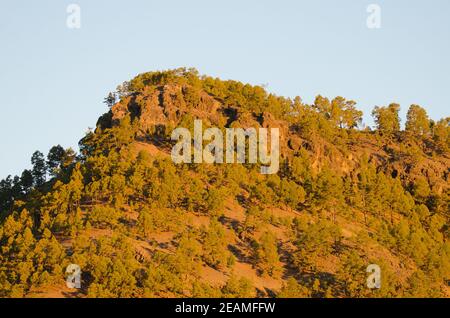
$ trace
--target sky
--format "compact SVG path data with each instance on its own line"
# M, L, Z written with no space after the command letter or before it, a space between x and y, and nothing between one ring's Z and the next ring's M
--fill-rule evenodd
M370 113L374 106L397 102L401 104L403 117L411 104L418 104L426 108L433 119L450 116L450 1L446 0L309 0L228 0L224 1L200 0L71 0L0 0L0 178L20 173L30 166L31 154L38 149L46 154L51 147L58 144L75 149L89 127L94 127L99 116L108 110L102 100L121 83L143 72L181 67L196 67L200 73L259 85L264 84L270 92L287 97L301 96L305 103L311 103L318 94L329 97L342 96L356 101L365 114L365 123L372 124ZM81 22L79 30L67 27L67 7L73 3L79 5ZM380 9L380 28L368 28L367 19L372 14L366 11L370 4L378 4Z

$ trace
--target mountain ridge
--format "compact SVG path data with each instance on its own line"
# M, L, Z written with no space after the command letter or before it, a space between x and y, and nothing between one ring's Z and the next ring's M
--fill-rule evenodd
M373 114L378 125L377 130L357 129L363 116L353 102L340 97L330 100L319 95L313 105L304 104L299 97L290 99L269 94L261 87L199 75L195 69L182 69L144 73L125 83L105 99L110 110L100 117L95 130L88 133L80 142L80 155L56 145L46 158L40 153L33 154L33 169L16 178L2 181L0 189L0 297L371 297L449 297L448 283L450 270L449 219L450 130L448 118L437 122L429 120L421 107L410 107L406 131L400 131L397 104L375 109ZM171 132L178 127L192 128L194 119L201 119L206 127L279 128L281 162L279 174L266 176L258 174L257 164L176 165L170 160ZM71 263L78 264L82 272L82 289L73 291L64 287L65 269ZM366 266L374 263L381 267L384 279L380 291L366 288Z

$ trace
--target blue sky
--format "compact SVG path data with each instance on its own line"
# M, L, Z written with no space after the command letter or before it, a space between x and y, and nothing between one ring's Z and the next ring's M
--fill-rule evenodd
M359 108L365 111L366 122L371 124L370 113L374 106L397 102L401 104L403 115L412 102L426 107L431 117L435 119L450 115L450 0L419 1L415 0L316 0L312 1L288 0L167 1L139 0L27 0L1 0L0 5L0 108L1 112L0 123L0 177L19 173L30 166L31 153L38 149L45 153L54 144L75 148L88 127L94 127L98 117L107 110L102 99L119 84L142 72L184 66L197 68L201 73L256 84L267 84L269 91L286 96L300 96L309 104L318 93L330 97L340 95L357 101ZM371 2L381 6L381 29L368 29L366 8ZM72 3L80 4L81 11L81 29L68 29L66 7Z

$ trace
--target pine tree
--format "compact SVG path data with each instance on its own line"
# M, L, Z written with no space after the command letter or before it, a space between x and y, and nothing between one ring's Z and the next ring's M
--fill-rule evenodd
M206 263L210 266L217 269L223 268L225 266L230 255L227 249L227 242L225 239L225 233L222 225L218 221L214 220L210 223L209 228L204 230L202 242L203 244L203 258Z
M433 139L435 142L439 150L442 152L448 151L449 148L450 150L450 117L448 118L442 119L435 123L433 127L432 126Z
M337 274L338 279L342 285L342 291L344 297L350 297L357 298L366 296L369 290L366 285L367 274L366 271L367 264L364 262L363 258L354 251L351 251L344 255L342 260L342 264Z
M247 298L254 297L254 290L253 283L248 279L243 277L239 278L233 274L228 280L226 284L222 289L223 297L228 298Z
M259 242L255 242L254 252L255 256L256 266L258 268L262 275L268 275L272 277L277 277L279 274L279 258L276 238L271 232L266 232L260 237Z
M287 281L283 286L283 287L277 295L277 298L307 298L311 297L311 294L307 287L304 286L298 283L296 279L292 277L290 277Z
M37 151L32 155L31 162L33 166L32 171L32 173L33 177L35 186L38 187L42 186L46 181L46 176L47 168L44 156L41 152Z
M31 189L34 183L33 176L32 172L29 170L24 170L22 173L20 180L20 182L22 186L25 193L28 193Z
M104 99L104 103L110 108L116 103L117 97L116 93L110 92L106 98Z
M400 130L400 120L399 115L400 105L393 103L386 107L377 107L373 110L372 115L375 119L376 124L378 129L380 133L388 135L392 135Z
M59 145L58 145L51 148L47 156L47 161L46 163L48 171L50 175L54 176L58 175L65 153L65 152L64 148Z
M428 117L426 110L421 107L417 105L411 105L408 111L407 115L406 128L405 126L406 131L412 134L417 136L421 136L428 135L430 131L430 120Z

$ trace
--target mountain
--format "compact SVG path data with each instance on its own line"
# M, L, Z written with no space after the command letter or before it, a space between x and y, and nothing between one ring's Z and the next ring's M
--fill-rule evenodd
M450 213L450 118L431 121L422 107L414 104L409 108L405 131L400 130L399 105L393 104L373 109L376 129L362 128L362 113L353 101L340 97L332 99L318 96L312 105L307 105L298 97L291 99L271 94L261 87L199 75L195 69L182 69L144 73L125 83L104 99L110 110L99 118L95 131L90 131L80 140L80 154L56 145L46 157L38 151L32 155L33 170L24 170L21 176L5 178L0 184L0 297L449 297L450 263L449 223ZM170 139L175 128L183 127L193 132L196 120L201 120L204 129L215 127L224 132L232 128L279 128L279 168L276 174L261 174L261 163L174 163L170 154L176 142ZM67 268L80 268L80 289L66 287ZM368 288L369 267L381 270L381 288ZM70 277L76 282L77 270Z

